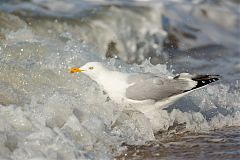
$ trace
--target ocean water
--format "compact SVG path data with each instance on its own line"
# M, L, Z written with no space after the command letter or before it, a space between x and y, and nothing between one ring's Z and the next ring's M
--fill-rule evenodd
M45 0L26 0L0 1L0 159L7 160L41 160L118 159L239 159L240 143L239 139L240 109L240 21L239 2L234 0L228 1L181 0L160 1L109 1ZM149 72L167 75L175 75L181 72L186 72L202 74L218 74L223 77L220 81L192 93L170 106L156 113L157 128L152 128L147 118L142 113L131 111L125 111L123 105L114 104L108 97L90 78L80 74L69 74L68 70L72 67L78 67L89 61L99 61L107 65L110 69L129 73L136 72Z

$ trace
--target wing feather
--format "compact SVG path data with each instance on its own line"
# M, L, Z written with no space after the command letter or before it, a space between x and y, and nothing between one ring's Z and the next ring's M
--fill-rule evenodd
M154 75L144 74L140 74L142 75L133 75L129 77L129 82L131 85L127 88L126 93L126 97L133 100L147 100L149 99L157 101L167 98L174 95L180 94L187 90L189 90L194 87L195 84L196 86L196 82L190 79L172 79L161 77Z

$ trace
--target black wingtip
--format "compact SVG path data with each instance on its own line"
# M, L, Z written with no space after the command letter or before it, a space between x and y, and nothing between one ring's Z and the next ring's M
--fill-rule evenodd
M221 77L220 75L197 75L193 77L192 76L192 80L197 81L197 85L193 88L191 90L198 88L199 88L206 85L214 82L219 80Z

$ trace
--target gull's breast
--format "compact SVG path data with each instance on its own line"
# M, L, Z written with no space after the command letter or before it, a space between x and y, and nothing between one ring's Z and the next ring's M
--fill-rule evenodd
M118 103L123 103L126 99L126 90L129 85L127 82L127 76L125 75L119 74L112 74L114 75L109 75L109 76L102 79L100 84L108 94L110 98L114 101Z

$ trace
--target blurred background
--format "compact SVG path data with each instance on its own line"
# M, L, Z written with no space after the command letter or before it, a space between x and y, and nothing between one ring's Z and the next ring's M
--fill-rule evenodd
M190 69L194 72L198 71L203 72L207 69L208 73L218 73L221 66L221 71L228 75L239 74L240 70L239 57L239 38L240 34L239 27L240 23L239 16L239 2L232 0L228 1L220 0L213 1L203 0L176 0L164 1L144 0L119 1L109 0L90 1L66 0L16 0L6 1L2 0L0 8L1 11L21 17L25 24L18 21L10 22L2 18L1 23L1 27L10 30L18 29L20 27L29 27L33 33L39 36L46 36L50 39L53 38L61 43L68 40L69 38L81 40L90 46L92 50L103 56L112 57L117 54L120 59L128 63L135 63L140 64L146 59L151 58L151 64L168 64L168 67L173 67L177 72L186 71Z

